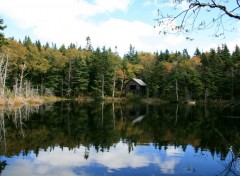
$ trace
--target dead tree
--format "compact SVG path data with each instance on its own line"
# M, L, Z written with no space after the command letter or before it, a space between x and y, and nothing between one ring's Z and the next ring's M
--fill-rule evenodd
M6 85L7 72L8 66L8 53L6 56L3 54L1 55L0 56L0 96L1 98L5 98L7 96L5 95Z

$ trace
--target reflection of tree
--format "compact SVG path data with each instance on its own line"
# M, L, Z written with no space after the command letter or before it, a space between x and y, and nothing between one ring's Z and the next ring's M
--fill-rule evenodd
M83 156L86 160L90 154L89 150L92 146L97 152L101 151L104 152L109 150L113 146L121 140L127 145L130 153L136 145L143 144L153 143L157 148L162 149L168 145L181 146L185 150L186 146L190 144L195 147L196 152L205 149L209 149L213 155L217 154L222 156L222 160L227 156L229 149L222 141L220 136L216 134L215 127L232 143L237 140L231 126L239 126L240 122L236 121L231 122L229 119L220 118L217 110L213 108L209 108L208 117L204 117L204 107L187 107L179 103L177 107L175 105L149 106L143 105L139 106L116 103L114 104L93 104L89 105L85 104L79 104L76 102L60 102L54 106L50 105L44 105L40 107L41 113L28 109L17 110L12 112L8 112L8 116L13 118L4 118L5 129L8 132L6 138L8 142L8 149L6 155L10 156L18 154L22 151L27 155L29 151L33 151L37 156L39 149L46 149L50 146L52 148L57 145L61 147L67 147L70 149L77 147L84 146L86 149ZM136 123L132 123L134 119L127 115L134 109L141 112L134 115L145 115L144 119ZM25 112L31 112L26 119ZM0 124L2 127L3 120ZM25 135L21 132L21 128Z
M5 168L7 164L7 161L3 160L5 161L0 161L0 175L2 172Z
M240 165L240 149L239 151L240 146L239 137L240 137L238 131L236 131L236 134L238 139L236 143L229 142L229 141L219 130L215 128L216 133L222 138L222 140L226 146L230 148L230 152L229 152L231 156L230 155L230 160L226 162L225 167L225 169L218 175L230 175L228 174L239 175L240 173L239 167Z
M89 147L85 147L84 158L87 160L89 157Z
M175 125L177 125L178 115L178 102L176 105L175 117L176 115L175 121Z
M6 153L6 133L5 124L4 111L1 111L0 114L0 138L1 146L3 143L4 147L4 153Z

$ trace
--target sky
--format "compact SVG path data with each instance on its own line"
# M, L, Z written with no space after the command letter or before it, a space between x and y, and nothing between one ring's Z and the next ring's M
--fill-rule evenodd
M181 51L186 48L191 56L198 47L202 51L207 51L211 48L215 48L226 43L231 51L236 45L240 43L240 36L238 31L228 33L224 39L215 38L211 36L212 31L197 32L193 34L194 40L192 41L186 40L186 36L182 35L166 35L159 34L159 28L154 28L157 24L155 20L157 16L158 9L167 11L171 13L172 4L167 0L0 0L0 18L3 18L4 24L8 26L4 31L5 37L13 37L17 40L23 40L25 36L29 36L33 41L40 40L42 44L49 43L56 43L58 48L63 44L68 47L70 43L74 43L78 47L86 47L86 37L90 37L93 48L102 47L110 48L114 51L116 46L120 57L129 51L130 44L139 52L148 52L165 51L167 48L170 52ZM233 25L239 25L237 23Z

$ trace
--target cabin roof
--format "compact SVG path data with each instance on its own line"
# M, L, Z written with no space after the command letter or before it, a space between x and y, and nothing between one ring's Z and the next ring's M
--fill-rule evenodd
M145 85L147 84L140 79L132 78L132 80L133 80L139 84L141 86L147 86Z

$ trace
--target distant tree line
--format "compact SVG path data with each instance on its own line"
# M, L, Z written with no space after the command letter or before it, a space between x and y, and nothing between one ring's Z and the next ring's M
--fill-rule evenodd
M33 42L28 36L22 41L17 41L13 39L6 39L1 34L0 59L0 94L1 98L16 96L51 95L66 97L90 96L96 98L103 98L106 96L119 97L124 95L124 85L130 78L139 78L146 82L147 86L146 97L153 97L172 100L182 100L199 99L207 101L216 100L240 100L240 50L237 45L231 54L226 43L216 49L211 49L207 52L202 52L197 48L192 58L186 48L181 52L177 51L174 53L167 50L154 53L141 52L137 52L131 44L129 50L122 58L114 51L105 47L94 49L91 45L90 37L86 37L86 46L82 48L72 43L67 47L63 45L57 49L56 44L49 45L49 43L42 45L39 40ZM1 26L2 31L6 26Z

